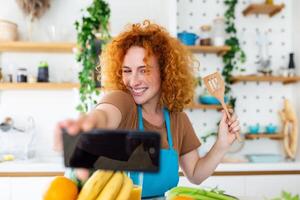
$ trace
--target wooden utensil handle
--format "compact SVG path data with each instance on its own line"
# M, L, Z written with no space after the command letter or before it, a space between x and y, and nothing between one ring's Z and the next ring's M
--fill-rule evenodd
M228 119L230 120L231 118L231 116L228 110L227 105L223 102L225 101L221 101L221 104L223 108L224 109ZM237 140L240 142L242 142L242 140L239 133L236 133Z
M221 104L223 108L224 109L228 119L231 119L231 116L228 110L227 105L223 102L225 101L221 101Z

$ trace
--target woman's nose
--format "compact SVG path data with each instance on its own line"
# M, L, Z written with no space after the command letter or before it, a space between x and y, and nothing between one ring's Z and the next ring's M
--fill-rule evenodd
M141 82L140 77L138 74L139 73L133 73L131 77L130 78L130 86L133 87L140 85Z

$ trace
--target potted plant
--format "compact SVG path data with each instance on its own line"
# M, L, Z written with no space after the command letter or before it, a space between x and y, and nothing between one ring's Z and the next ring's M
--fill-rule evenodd
M47 61L41 61L38 66L38 72L37 81L40 82L49 82L49 74L48 65Z
M75 25L77 32L77 45L79 50L77 54L77 61L82 63L83 67L82 71L79 72L80 90L80 104L75 108L82 113L84 113L88 111L90 107L96 104L95 95L98 96L100 92L97 89L96 85L96 81L94 73L97 66L99 62L99 54L104 45L107 43L110 38L108 27L110 15L110 9L108 4L102 0L93 0L92 4L86 9L87 14L81 18L81 21L76 21ZM98 41L97 35L100 35L101 42Z

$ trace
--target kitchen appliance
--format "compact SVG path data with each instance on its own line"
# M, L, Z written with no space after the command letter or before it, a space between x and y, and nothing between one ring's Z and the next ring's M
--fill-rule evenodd
M160 145L160 135L156 132L124 130L93 129L93 130L79 134L75 136L70 135L63 129L64 162L66 167L83 168L104 169L111 170L132 171L155 172L159 171Z

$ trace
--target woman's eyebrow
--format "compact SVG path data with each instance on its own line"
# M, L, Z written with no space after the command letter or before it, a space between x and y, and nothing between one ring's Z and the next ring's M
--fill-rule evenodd
M144 65L139 66L137 67L138 69L147 67ZM128 66L123 66L123 68L131 68Z

